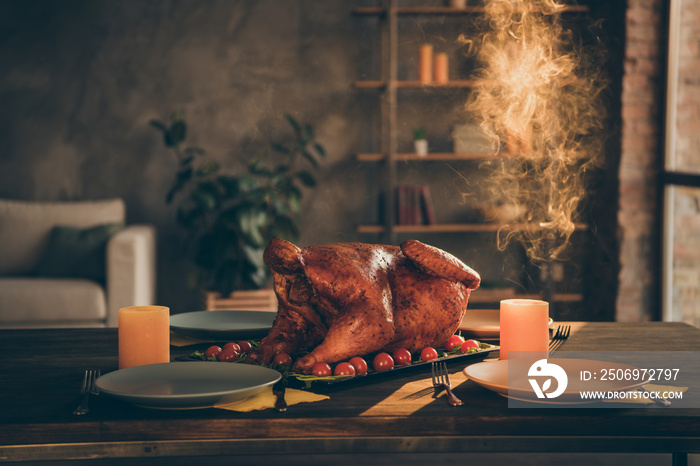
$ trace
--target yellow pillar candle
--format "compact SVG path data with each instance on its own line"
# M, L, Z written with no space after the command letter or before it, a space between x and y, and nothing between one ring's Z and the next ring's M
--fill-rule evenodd
M433 46L429 44L425 44L420 46L419 53L419 79L420 83L424 84L428 84L432 82L433 78Z
M433 76L435 83L443 84L447 83L449 79L448 76L449 74L448 57L446 53L439 53L435 55L434 64L434 72Z
M549 303L545 301L525 299L510 299L500 301L500 359L508 359L510 352L519 351L538 352L538 354L532 354L533 357L547 357L547 353L549 333Z
M120 308L118 316L118 339L119 369L142 365L170 362L170 341L169 308L161 306L135 306Z

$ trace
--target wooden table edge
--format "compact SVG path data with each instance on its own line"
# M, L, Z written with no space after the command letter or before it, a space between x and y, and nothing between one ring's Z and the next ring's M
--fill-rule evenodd
M699 437L660 438L656 437L595 437L497 436L492 437L468 436L440 436L436 437L343 437L276 439L237 439L113 442L97 442L0 446L0 462L13 461L70 460L105 458L203 456L278 455L330 454L373 453L482 453L489 452L512 453L522 452L539 453L572 453L577 452L600 453L660 453L675 454L700 453Z

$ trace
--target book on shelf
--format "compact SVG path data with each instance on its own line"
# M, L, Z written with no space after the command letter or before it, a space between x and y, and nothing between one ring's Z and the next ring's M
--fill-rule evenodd
M396 199L397 203L397 225L430 225L435 224L435 215L430 191L428 186L399 186L397 189Z

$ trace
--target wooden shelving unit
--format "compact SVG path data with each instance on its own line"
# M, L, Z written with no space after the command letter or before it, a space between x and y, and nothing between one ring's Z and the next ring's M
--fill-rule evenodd
M470 88L474 86L476 82L473 80L454 80L444 83L423 83L419 81L396 81L394 84L397 89L445 89L466 88ZM353 87L360 89L386 89L387 83L383 81L371 80L360 80L353 83Z
M473 160L475 161L501 157L507 157L500 154L486 153L430 153L426 156L422 156L414 153L398 153L394 155L394 160L399 161L415 161L419 162L442 161L466 161ZM356 160L363 162L380 162L385 161L389 158L385 154L375 153L365 153L356 155Z
M503 299L546 299L545 293L516 293L515 290L509 290L482 288L478 288L472 292L469 301L470 305L477 304L493 303L494 304L498 303ZM580 302L584 297L580 294L576 293L555 293L553 296L554 301L562 303L567 302Z
M468 79L451 80L445 83L434 83L426 84L416 80L398 80L398 27L399 17L405 15L476 15L485 13L485 8L476 6L463 8L437 7L398 7L398 0L383 0L381 7L360 7L353 10L356 15L378 15L381 40L381 67L379 80L358 80L351 83L354 88L380 91L381 136L379 151L375 153L361 153L356 155L356 161L381 164L383 193L382 223L372 225L357 225L358 233L379 235L384 243L397 244L401 234L495 234L508 225L489 223L475 223L412 225L396 224L397 212L395 189L399 186L397 164L401 162L420 163L440 161L480 161L496 158L513 158L517 155L505 153L433 153L423 156L413 153L399 153L397 139L399 127L398 118L398 93L403 89L410 98L410 90L442 92L469 90L478 82ZM538 294L520 295L516 297L553 299L559 302L574 302L583 300L581 294L553 294L551 287ZM471 302L490 302L499 301L483 290L473 294ZM588 12L587 6L565 6L561 12ZM575 228L579 231L587 230L587 225L577 224ZM519 228L538 229L536 225L519 225ZM569 86L576 83L562 83Z
M416 225L394 225L394 232L398 234L413 233L483 233L496 232L503 228L511 228L512 226L508 224L482 223L476 223L454 224L448 224ZM357 229L358 233L381 234L386 232L385 226L380 225L358 225ZM539 228L537 225L517 225L517 228L524 229L535 230ZM588 226L584 224L575 224L576 231L584 231L588 229Z
M427 6L425 7L395 7L396 14L403 15L458 15L481 14L485 13L485 8L480 6L468 6L464 8L458 8L434 6ZM386 15L389 9L382 7L358 7L353 10L354 13L360 15ZM562 12L572 13L577 12L586 12L590 10L587 6L579 5L568 5L563 7Z

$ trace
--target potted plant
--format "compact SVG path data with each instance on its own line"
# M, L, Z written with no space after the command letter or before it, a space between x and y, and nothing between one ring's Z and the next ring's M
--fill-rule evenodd
M428 155L428 142L426 138L426 130L423 128L418 128L413 131L414 141L414 148L416 154L423 157Z
M184 147L187 133L187 125L183 113L179 112L173 115L168 123L154 120L149 123L162 133L165 146L173 151L177 158L178 166L173 183L166 196L167 204L177 202L177 223L186 233L186 247L196 267L188 281L191 288L228 296L235 290L255 290L268 286L269 272L263 261L263 252L272 236L296 242L299 235L298 221L301 209L302 187L312 188L317 184L312 171L318 168L320 159L326 156L323 146L317 142L311 125L298 123L291 115L284 115L293 133L293 139L286 143L271 142L267 149L248 158L244 170L238 173L226 173L216 161L205 159L205 149L192 146Z

